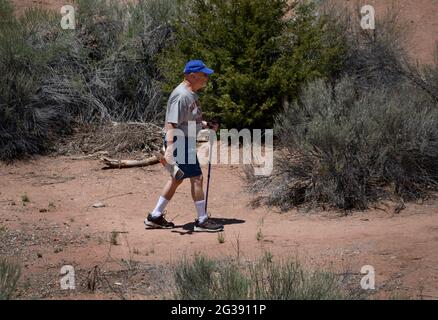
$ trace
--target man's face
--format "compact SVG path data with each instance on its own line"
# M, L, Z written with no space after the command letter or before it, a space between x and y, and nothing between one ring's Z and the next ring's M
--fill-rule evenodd
M207 85L209 78L210 77L206 74L202 72L197 72L192 74L193 78L191 79L195 80L192 82L195 87L199 89L203 88Z

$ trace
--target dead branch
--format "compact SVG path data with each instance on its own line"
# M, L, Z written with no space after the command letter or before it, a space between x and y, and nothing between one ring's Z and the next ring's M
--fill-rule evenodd
M140 167L152 165L159 163L159 161L156 156L154 156L141 160L122 160L112 159L105 157L103 157L99 160L103 163L107 166L103 169L114 168L125 168Z
M81 160L90 159L95 157L109 155L109 152L107 151L97 151L99 152L95 152L95 153L82 156L77 156L69 158L72 160Z

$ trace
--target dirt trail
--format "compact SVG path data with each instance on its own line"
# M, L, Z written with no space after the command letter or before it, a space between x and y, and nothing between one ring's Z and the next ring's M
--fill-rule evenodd
M11 256L23 265L25 278L31 288L39 282L51 284L45 293L31 291L22 294L49 297L57 294L50 291L59 281L60 267L67 264L89 271L94 265L105 265L106 270L121 270L117 261L134 261L150 267L149 275L162 274L159 265L167 265L183 257L199 252L218 258L239 257L243 260L253 260L268 251L275 257L298 257L308 265L360 274L362 265L372 265L376 272L376 287L384 293L399 289L410 295L422 294L424 298L438 298L438 201L432 200L422 204L410 204L399 214L393 214L394 204L344 217L334 213L321 213L305 214L294 211L280 214L266 208L251 209L247 205L251 195L244 191L241 166L213 165L209 211L225 224L225 243L219 243L217 234L190 233L196 212L190 194L189 182L183 183L168 207L168 215L179 227L173 230L145 230L143 222L147 211L153 207L167 176L159 165L143 168L115 170L101 170L101 164L95 160L71 160L66 157L40 157L33 160L0 167L0 236L4 234L0 246L0 254ZM117 237L118 246L109 246L112 231L124 232ZM104 202L105 208L91 207L95 202ZM29 202L23 202L22 195L27 195ZM105 264L110 250L111 262ZM84 297L73 293L70 297L77 298Z

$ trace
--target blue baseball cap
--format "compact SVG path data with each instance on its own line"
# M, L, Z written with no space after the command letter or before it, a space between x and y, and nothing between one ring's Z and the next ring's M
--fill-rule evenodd
M215 72L211 69L207 68L203 61L199 60L191 60L185 65L184 72L186 74L198 72L202 72L208 75L210 75L214 73Z

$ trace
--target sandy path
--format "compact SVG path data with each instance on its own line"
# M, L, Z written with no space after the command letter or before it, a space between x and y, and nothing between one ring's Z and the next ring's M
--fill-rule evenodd
M102 170L98 161L90 160L77 161L64 157L40 157L32 161L0 166L0 226L20 235L11 247L3 247L2 253L17 258L32 275L49 274L56 283L59 266L69 264L87 269L104 262L108 256L110 232L115 231L127 232L118 237L119 245L111 247L111 256L115 259L129 259L153 265L164 265L198 252L219 258L240 256L242 260L253 260L269 250L275 257L300 257L305 264L358 273L363 265L372 265L376 272L376 284L381 290L388 286L392 290L398 288L414 295L421 293L426 297L438 298L438 200L420 204L410 204L398 216L393 214L393 207L380 206L386 210L370 210L343 217L335 213L302 214L295 211L279 214L266 208L251 209L247 204L251 196L244 191L240 167L215 165L213 169L209 211L225 223L225 242L220 244L216 234L190 233L196 212L190 194L190 185L185 181L168 207L169 216L179 227L173 230L145 230L143 220L147 211L152 209L167 178L160 165L143 168L116 170ZM31 201L24 206L20 197L25 193ZM105 208L92 208L93 204L100 201L105 204ZM263 236L262 240L256 238L259 231ZM39 209L49 209L45 213Z

